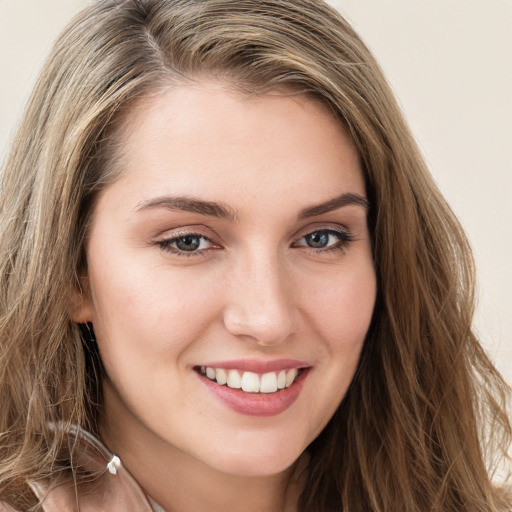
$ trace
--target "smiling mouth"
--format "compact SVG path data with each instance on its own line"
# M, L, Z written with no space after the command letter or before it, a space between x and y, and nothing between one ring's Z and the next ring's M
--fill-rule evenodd
M303 368L294 368L261 374L253 372L234 369L215 368L209 367L202 366L194 368L199 374L206 377L220 386L226 386L232 389L239 389L247 393L259 394L268 394L275 393L292 385L303 372Z

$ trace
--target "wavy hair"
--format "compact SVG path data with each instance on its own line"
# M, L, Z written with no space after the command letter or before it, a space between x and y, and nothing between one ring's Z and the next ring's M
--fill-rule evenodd
M48 422L65 421L97 432L97 418L101 411L101 366L86 329L70 321L79 276L86 267L84 247L96 195L122 172L117 163L119 134L135 102L174 84L213 76L253 95L287 87L313 96L325 103L350 132L362 160L371 208L369 216L378 289L374 316L353 382L334 417L308 449L311 457L299 506L300 512L427 512L474 512L511 510L504 488L494 485L491 478L499 457L507 457L512 435L506 408L509 389L485 354L471 328L474 305L474 267L470 249L460 225L433 182L381 70L360 38L338 12L318 0L103 0L94 2L74 19L57 42L42 71L0 178L0 496L26 507L37 506L26 482L55 475L65 462L59 458L60 434L48 428Z

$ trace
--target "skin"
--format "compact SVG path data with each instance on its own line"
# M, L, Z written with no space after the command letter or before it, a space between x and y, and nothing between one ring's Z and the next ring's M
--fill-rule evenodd
M142 101L129 116L121 140L122 175L101 193L96 204L87 247L88 271L75 321L93 323L106 373L102 436L150 496L168 511L294 511L300 487L297 466L308 462L300 455L333 416L353 377L374 307L376 284L365 205L354 203L301 218L299 212L347 193L364 198L366 190L357 152L345 130L320 103L308 97L281 92L249 97L216 82L203 81L192 86L175 87ZM285 411L268 417L249 416L230 409L204 386L195 368L213 361L248 359L262 361L289 358L307 362L310 368L297 400ZM229 218L165 207L161 199L179 196L217 203L233 215ZM176 237L197 233L201 244L196 251L178 252ZM311 247L311 234L323 230L325 247Z

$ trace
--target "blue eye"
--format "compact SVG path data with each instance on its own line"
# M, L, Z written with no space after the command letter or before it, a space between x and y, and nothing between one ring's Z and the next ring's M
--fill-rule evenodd
M180 254L189 253L186 255L191 255L195 253L199 253L204 250L211 248L213 245L211 241L205 236L195 233L191 233L164 240L158 241L157 245L163 249L176 254Z
M348 232L331 229L321 229L308 233L293 244L296 246L307 247L318 250L322 250L341 249L345 248L352 239L351 235Z
M330 233L324 231L322 232L316 232L309 234L304 237L307 245L313 248L324 248L331 245L337 241L336 237ZM334 238L334 242L330 241Z

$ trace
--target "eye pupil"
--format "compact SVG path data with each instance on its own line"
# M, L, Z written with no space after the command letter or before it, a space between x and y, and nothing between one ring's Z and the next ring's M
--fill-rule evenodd
M329 234L326 232L320 231L308 234L305 238L308 245L313 248L323 248L327 246L329 241Z
M187 235L181 237L177 239L175 243L177 248L183 251L193 251L199 248L200 244L200 237L196 235Z

